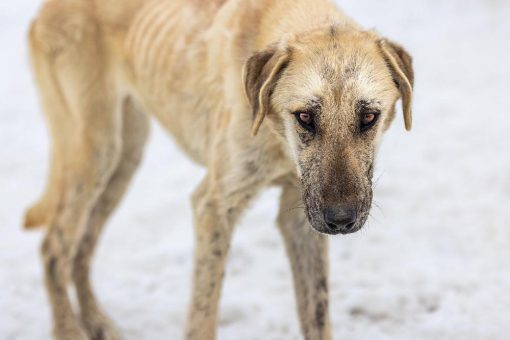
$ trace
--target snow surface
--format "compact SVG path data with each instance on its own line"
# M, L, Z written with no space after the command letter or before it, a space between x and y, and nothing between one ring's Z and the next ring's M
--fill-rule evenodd
M378 340L383 339L508 339L510 332L510 144L510 111L508 103L510 92L510 3L505 0L414 0L344 0L340 2L346 12L368 27L376 27L383 34L402 43L414 55L416 72L415 127L411 134L404 132L402 119L398 119L385 138L378 161L374 216L364 230L352 236L331 239L331 316L336 339ZM100 246L94 269L95 286L105 308L116 321L128 339L182 339L190 286L193 241L189 195L205 173L181 154L160 128L154 125L145 160L124 202L111 221ZM43 287L39 253L42 232L24 233L20 227L23 209L42 191L47 169L48 139L28 67L25 37L28 24L39 5L39 0L5 0L0 2L0 96L0 339L48 339L50 335L50 315ZM274 225L278 190L268 190L258 201L243 220L236 233L229 261L221 306L219 339L300 339L290 274L280 238Z

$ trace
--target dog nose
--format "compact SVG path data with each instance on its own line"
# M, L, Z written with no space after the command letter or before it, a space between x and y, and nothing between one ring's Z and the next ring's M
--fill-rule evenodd
M354 228L356 220L357 214L355 209L344 207L327 207L324 212L324 219L330 233L333 234L339 234L337 233L347 234L355 231Z

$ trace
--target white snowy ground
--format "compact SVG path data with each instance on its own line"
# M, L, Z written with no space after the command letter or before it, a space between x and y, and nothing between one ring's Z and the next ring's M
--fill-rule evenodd
M331 239L331 315L336 339L431 339L508 339L510 332L510 112L510 3L505 0L466 1L344 0L342 4L346 11L363 23L404 44L415 57L416 79L415 128L411 134L404 133L401 119L397 120L383 143L378 163L375 217L361 233ZM101 299L128 339L180 339L182 334L190 288L192 249L192 232L189 195L204 173L181 154L159 128L155 126L143 166L122 206L111 221L100 248L95 265L94 280ZM20 229L22 211L42 190L47 164L48 140L28 70L24 34L40 0L2 0L0 4L0 120L0 339L48 339L50 332L49 312L43 288L38 253L42 232L26 233ZM264 194L244 219L235 236L224 287L219 334L219 339L299 339L290 274L280 238L274 226L277 189Z

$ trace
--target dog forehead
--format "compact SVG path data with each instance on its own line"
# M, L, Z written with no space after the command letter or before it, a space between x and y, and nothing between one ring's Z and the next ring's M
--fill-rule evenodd
M362 43L349 40L343 41L331 40L311 44L308 49L303 45L293 51L289 69L288 85L292 90L293 97L300 101L314 100L318 97L322 99L323 105L342 106L355 105L357 101L379 101L384 103L393 101L398 94L392 79L391 74L383 59L374 43L363 41Z

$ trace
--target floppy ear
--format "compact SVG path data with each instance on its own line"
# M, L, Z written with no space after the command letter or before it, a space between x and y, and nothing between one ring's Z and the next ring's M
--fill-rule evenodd
M252 136L256 135L262 122L270 109L270 97L278 79L287 64L289 57L286 49L281 49L275 44L262 51L256 53L250 57L244 66L243 75L244 88L246 96L252 108L253 115Z
M412 57L400 45L383 39L378 42L382 53L391 71L393 78L399 89L402 101L403 114L404 114L405 127L407 131L411 130L412 124L412 102L414 79L414 73L412 63Z

